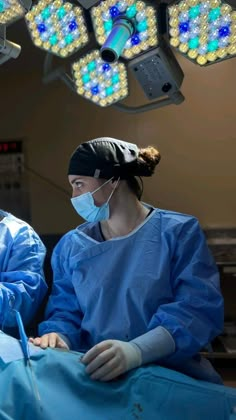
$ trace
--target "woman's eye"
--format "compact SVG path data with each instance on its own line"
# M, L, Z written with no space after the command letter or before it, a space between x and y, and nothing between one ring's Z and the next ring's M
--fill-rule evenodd
M75 182L76 189L77 188L81 188L82 184L81 182Z

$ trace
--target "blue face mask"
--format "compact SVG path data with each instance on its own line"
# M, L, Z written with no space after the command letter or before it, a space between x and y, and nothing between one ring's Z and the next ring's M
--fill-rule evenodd
M99 190L111 180L112 178L103 184L98 188L92 192L88 192L76 197L71 198L72 204L76 211L81 217L89 222L96 222L109 219L110 213L109 206L109 202L117 186L119 179L117 182L106 203L99 207L94 204L93 194Z

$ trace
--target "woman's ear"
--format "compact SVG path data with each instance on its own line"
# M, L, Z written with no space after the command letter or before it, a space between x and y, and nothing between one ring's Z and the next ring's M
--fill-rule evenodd
M116 178L118 177L113 177L110 182L113 189L117 189L116 188L118 185L120 181L120 177Z

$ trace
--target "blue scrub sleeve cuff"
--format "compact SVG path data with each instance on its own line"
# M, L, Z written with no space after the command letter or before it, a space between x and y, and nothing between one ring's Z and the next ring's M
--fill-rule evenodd
M151 363L168 356L175 351L175 342L171 334L164 327L159 326L138 337L131 341L130 340L130 344L134 344L140 348L142 356L142 364Z
M71 344L69 339L68 338L68 337L63 334L59 333L56 334L66 343L70 350L71 346Z

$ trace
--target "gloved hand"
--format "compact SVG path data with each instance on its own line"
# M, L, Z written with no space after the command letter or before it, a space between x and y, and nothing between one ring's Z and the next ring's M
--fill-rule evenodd
M117 340L106 340L96 345L91 349L82 357L81 362L87 365L86 372L90 375L91 379L103 381L109 381L117 377L123 373L129 370L140 366L142 362L141 350L134 344Z

